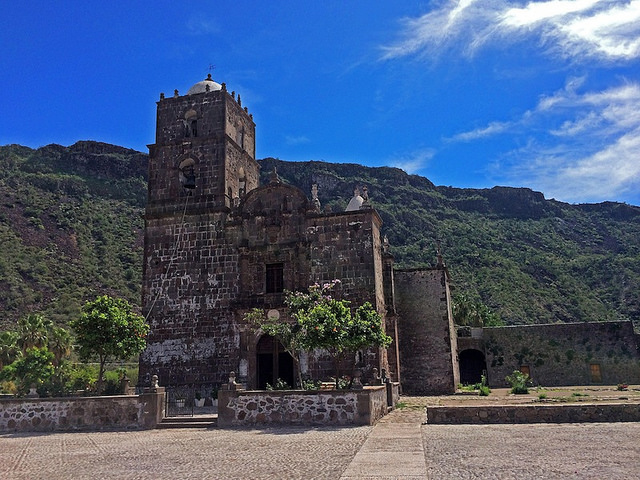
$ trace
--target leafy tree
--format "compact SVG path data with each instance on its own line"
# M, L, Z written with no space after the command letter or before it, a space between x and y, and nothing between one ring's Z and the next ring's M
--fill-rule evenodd
M321 286L317 284L310 287L308 293L294 292L287 295L285 302L290 311L291 316L301 328L301 349L310 350L318 348L326 350L331 356L334 363L336 383L337 388L340 375L340 365L345 353L373 346L386 347L390 344L392 339L384 333L382 326L382 319L370 303L366 303L357 308L353 315L351 311L350 302L333 298L328 292L340 281L336 280Z
M274 317L269 317L260 309L254 309L245 315L245 320L264 332L278 339L299 367L299 355L301 351L310 351L316 349L323 349L329 353L333 360L335 369L336 388L338 388L340 373L340 365L346 353L373 346L386 347L390 344L392 339L383 332L382 325L382 318L368 302L357 308L353 314L348 301L335 299L328 293L341 281L335 280L321 285L317 284L310 286L307 292L286 292L284 304L289 310L290 321L284 321ZM303 386L300 369L298 368L298 383Z
M0 332L0 370L5 366L12 363L21 356L22 352L18 345L19 336L17 332L9 331Z
M83 306L81 318L73 320L71 324L75 331L79 354L81 359L85 360L95 356L99 359L99 367L97 389L99 394L102 389L105 362L112 359L126 359L143 351L146 345L146 338L149 328L142 316L132 311L132 307L126 300L114 298L104 295L98 297L93 301L88 302Z
M52 322L39 313L31 313L21 318L18 322L18 333L19 337L18 342L22 349L23 354L29 349L35 347L41 348L46 347L48 340L48 333L52 326Z
M28 392L31 385L40 386L51 379L54 373L54 367L52 363L54 355L45 347L32 347L27 350L24 356L3 368L0 372L0 380L4 381L9 380L16 382L19 393L24 394Z

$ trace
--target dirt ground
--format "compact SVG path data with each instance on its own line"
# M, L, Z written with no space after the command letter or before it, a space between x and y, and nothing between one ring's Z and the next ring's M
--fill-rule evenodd
M626 390L618 390L617 385L593 385L591 386L552 387L531 387L528 394L511 394L509 388L502 388L492 389L489 396L479 396L477 392L459 391L454 395L412 397L414 396L401 396L400 406L413 407L471 405L513 405L571 403L577 402L588 403L640 403L640 385L629 385Z

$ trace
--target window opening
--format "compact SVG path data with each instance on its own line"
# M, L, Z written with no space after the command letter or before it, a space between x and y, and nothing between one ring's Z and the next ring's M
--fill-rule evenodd
M591 381L595 383L600 383L602 382L602 378L600 364L590 364L590 369Z
M180 163L179 170L179 179L182 186L186 189L195 189L195 163L193 159L187 159Z
M266 264L266 293L282 293L284 289L283 280L283 263L276 263L274 264Z

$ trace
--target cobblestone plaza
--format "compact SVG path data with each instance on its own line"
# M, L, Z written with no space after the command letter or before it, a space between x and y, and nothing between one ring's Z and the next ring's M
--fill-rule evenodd
M564 478L589 479L640 478L640 423L541 424L525 425L423 425L424 415L421 409L395 410L374 427L231 429L184 429L117 432L27 434L5 434L0 437L0 479L145 479L149 478L220 479L323 479L376 478L400 479L492 478L503 479Z

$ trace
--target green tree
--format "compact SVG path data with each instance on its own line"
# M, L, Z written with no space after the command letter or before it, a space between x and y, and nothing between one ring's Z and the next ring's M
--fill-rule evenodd
M52 363L53 355L46 347L32 347L27 350L24 356L3 368L0 372L0 380L4 381L9 380L16 382L19 393L24 394L28 392L31 385L38 387L45 383L50 381L54 373L54 367Z
M24 354L29 349L35 347L41 348L46 347L48 340L48 333L52 326L52 322L39 313L31 313L19 319L18 324L18 333L19 337L18 342Z
M149 328L142 316L132 311L132 307L126 300L113 298L105 295L97 297L94 301L87 302L83 307L81 316L70 323L75 330L80 358L86 360L93 357L97 357L99 361L99 368L97 390L101 394L102 388L105 363L109 360L126 359L143 351L146 345L146 338Z
M371 304L367 302L357 308L352 315L350 302L333 298L330 294L330 290L338 284L338 279L321 286L317 284L310 287L307 293L297 292L289 293L285 300L291 316L301 328L301 349L312 350L317 348L326 350L333 359L337 389L340 375L340 365L346 353L373 346L386 347L391 343L392 339L384 333L381 316L377 313Z
M0 332L0 370L5 366L12 363L21 356L22 352L18 345L19 336L17 332L9 331Z

